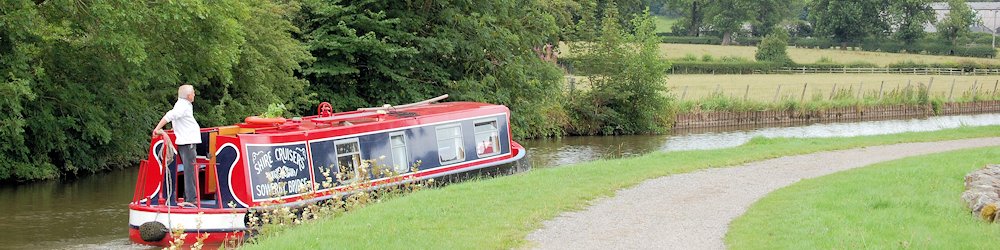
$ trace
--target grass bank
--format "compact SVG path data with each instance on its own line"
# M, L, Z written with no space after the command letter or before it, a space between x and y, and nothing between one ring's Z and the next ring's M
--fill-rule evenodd
M276 234L263 237L257 244L245 246L249 249L323 248L366 249L506 249L524 246L526 235L541 226L542 221L553 218L562 212L581 209L594 199L611 195L617 190L635 185L646 179L709 168L728 166L782 156L876 145L982 137L1000 136L1000 126L991 126L916 133L848 138L800 139L770 139L756 138L746 145L729 149L656 153L631 158L595 161L556 168L536 169L527 173L485 180L471 181L419 192L379 203L347 213L340 217L310 222Z
M754 204L747 212L732 223L726 239L728 246L734 249L857 249L880 248L954 249L990 249L1000 245L1000 227L980 221L971 216L960 199L964 184L964 175L988 163L996 163L1000 156L1000 147L956 151L908 158L879 164L803 181L776 191Z
M979 94L992 93L996 84L1000 80L1000 76L961 76L939 75L935 76L890 74L783 74L753 75L696 75L678 74L668 76L667 85L678 98L684 95L683 100L695 100L708 97L718 92L724 95L737 97L741 99L746 95L748 100L769 102L789 97L799 100L805 86L807 101L816 94L828 98L836 86L836 90L852 90L856 93L861 89L861 94L876 93L881 89L885 93L904 88L908 85L929 84L933 78L929 95L947 98L950 94L955 99L961 98L966 93L978 89ZM954 90L951 89L954 82Z

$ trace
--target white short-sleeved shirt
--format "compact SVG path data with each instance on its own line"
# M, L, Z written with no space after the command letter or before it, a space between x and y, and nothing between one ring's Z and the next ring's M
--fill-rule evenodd
M164 115L163 119L164 119L172 123L173 129L176 136L176 144L181 145L201 143L200 127L193 116L193 107L191 102L185 99L178 99L173 108Z

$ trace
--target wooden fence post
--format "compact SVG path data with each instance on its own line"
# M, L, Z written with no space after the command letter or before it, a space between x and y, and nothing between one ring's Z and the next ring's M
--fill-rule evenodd
M804 85L802 93L800 98L800 102L804 102L804 95L805 95L808 83L804 83Z
M778 99L780 92L781 87L780 83L777 87L774 97L774 101L772 101L776 103Z
M884 83L884 79L882 82L881 80L880 88L878 96L878 99L881 100L883 95Z
M745 91L744 98L743 97L744 101L746 101L748 97L748 93L749 91L750 85L748 84Z
M976 79L975 81L974 79L974 84L972 86L972 93L974 99L977 95L978 97L978 87L977 89L978 83L978 79Z
M949 102L953 102L953 94L955 83L955 79L953 79L953 82L950 89L948 100Z
M993 93L994 97L996 94L998 84L999 86L1000 84L1000 80L998 80L995 82L994 91L993 89Z
M863 86L863 82L862 80L859 84L859 88L858 90L856 99L862 99L862 95L861 97Z
M933 82L934 78L932 77L931 76L929 83L927 87L928 95L929 97L931 94L931 89Z

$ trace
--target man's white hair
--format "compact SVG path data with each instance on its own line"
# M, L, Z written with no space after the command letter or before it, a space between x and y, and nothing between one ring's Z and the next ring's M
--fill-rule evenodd
M178 99L186 99L188 95L194 92L194 89L192 85L183 85L179 87L178 92Z

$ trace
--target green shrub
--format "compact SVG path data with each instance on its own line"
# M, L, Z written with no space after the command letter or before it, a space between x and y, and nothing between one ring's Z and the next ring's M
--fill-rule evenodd
M758 61L770 62L783 65L789 65L793 63L788 56L786 51L787 49L787 42L788 36L784 29L779 28L766 37L759 45L755 54L755 59Z

